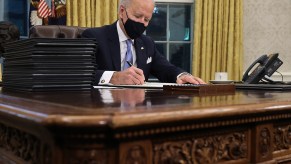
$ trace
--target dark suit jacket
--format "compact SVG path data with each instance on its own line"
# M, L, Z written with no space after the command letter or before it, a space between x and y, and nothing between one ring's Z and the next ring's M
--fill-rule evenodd
M96 74L96 83L98 83L104 71L121 71L121 60L119 39L116 25L117 21L113 24L97 28L90 28L86 30L82 33L82 37L91 38L96 38L98 45L98 51L96 54L97 69ZM157 50L155 46L154 41L148 36L143 35L136 39L134 43L136 53L137 67L143 70L144 74L146 80L148 80L150 74L156 77L162 82L176 82L176 78L178 74L185 71L169 63L166 58L161 55ZM150 63L146 63L151 56L152 60Z

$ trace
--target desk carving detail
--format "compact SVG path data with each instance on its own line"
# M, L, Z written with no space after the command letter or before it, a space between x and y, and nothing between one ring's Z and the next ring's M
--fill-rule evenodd
M154 163L157 164L175 163L196 164L202 163L205 164L215 163L234 160L243 159L247 158L248 151L246 133L248 132L236 132L236 133L221 135L212 136L200 138L193 138L189 140L168 142L157 144L154 147Z
M260 152L262 157L264 157L268 156L271 152L271 135L269 129L265 128L261 130L260 133Z
M107 103L103 102L101 92L114 90L118 95L127 96L123 91L128 89L99 89L89 92L80 92L36 93L30 94L19 92L14 92L4 89L0 95L0 163L7 164L115 164L248 164L291 164L291 92L268 91L236 90L234 95L208 96L191 94L166 92L162 90L133 89L144 94L143 102L125 110L113 97L107 100L114 100Z
M147 160L145 150L142 146L138 145L134 145L136 146L131 147L127 153L126 159L126 163L129 164L146 164L147 162Z
M36 164L42 163L47 164L51 163L51 151L48 147L47 145L41 145L41 141L35 136L30 134L11 127L5 126L4 124L0 124L0 148L4 151L11 152L16 156L26 161L27 163ZM40 152L42 152L42 154L40 157ZM44 159L41 158L43 157Z
M287 125L289 126L283 126L285 127L278 126L280 127L275 128L274 135L274 151L285 150L290 148L291 144L291 125Z

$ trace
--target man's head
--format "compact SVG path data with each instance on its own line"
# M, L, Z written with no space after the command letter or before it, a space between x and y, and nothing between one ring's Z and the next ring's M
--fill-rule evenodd
M119 9L119 16L120 24L122 29L130 38L134 39L143 32L148 25L150 20L151 19L154 8L155 5L154 0L120 0Z

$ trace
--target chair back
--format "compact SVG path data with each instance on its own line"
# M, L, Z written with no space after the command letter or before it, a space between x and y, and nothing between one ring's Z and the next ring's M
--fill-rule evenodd
M30 28L30 33L29 38L81 38L81 35L84 30L88 28L82 27L73 26L57 25L37 25L39 26L34 26Z

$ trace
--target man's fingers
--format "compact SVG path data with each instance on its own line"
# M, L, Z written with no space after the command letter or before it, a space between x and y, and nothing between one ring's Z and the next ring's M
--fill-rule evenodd
M180 84L186 83L199 84L206 84L203 80L197 77L196 77L189 75L184 75L177 79L177 83Z
M141 69L135 67L131 67L126 70L129 72L130 77L129 77L133 82L135 84L144 84L144 80L145 80L143 72Z
M206 84L206 82L205 82L201 79L197 77L193 77L201 84Z
M145 76L144 75L143 70L140 69L136 67L133 67L133 68L136 74L137 73L139 75L141 75L137 77L141 77L140 76L143 78L141 79L140 79L143 83L141 84L143 84L145 80ZM138 78L138 79L139 79L140 78Z

